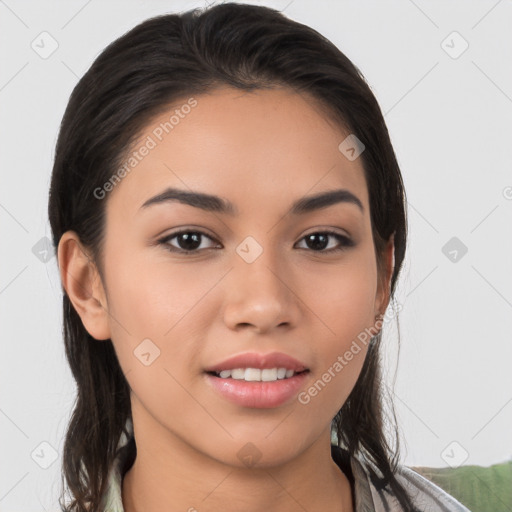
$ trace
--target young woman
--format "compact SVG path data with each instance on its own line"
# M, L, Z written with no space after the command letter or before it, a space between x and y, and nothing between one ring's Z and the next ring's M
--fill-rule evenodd
M153 512L160 511L280 511L467 510L448 494L399 463L398 435L394 448L385 439L379 352L383 316L392 298L406 248L406 220L403 182L380 108L357 68L331 43L315 31L268 8L228 3L203 10L155 17L140 24L105 49L74 89L60 128L50 191L49 214L64 292L64 336L67 357L77 385L77 400L65 439L63 473L72 501L61 506L67 511Z

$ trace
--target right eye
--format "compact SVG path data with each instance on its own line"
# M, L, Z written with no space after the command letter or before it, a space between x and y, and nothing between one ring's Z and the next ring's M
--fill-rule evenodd
M184 229L170 234L158 240L158 243L164 245L166 249L171 252L186 253L184 254L196 252L213 247L202 247L202 239L205 238L212 241L214 240L203 232L195 230ZM169 243L176 238L176 245Z

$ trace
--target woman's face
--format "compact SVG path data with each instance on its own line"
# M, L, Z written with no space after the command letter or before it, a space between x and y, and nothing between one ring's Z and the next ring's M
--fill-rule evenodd
M379 290L366 183L360 158L349 159L337 148L348 135L326 120L313 98L282 89L249 92L227 88L181 101L150 123L134 149L138 151L125 177L106 194L106 234L104 252L106 307L104 322L132 391L132 410L135 428L154 438L185 446L228 464L240 466L250 457L264 466L288 461L321 437L329 437L331 420L350 394L359 374L368 348L357 336L374 326L376 316L387 304L387 295ZM283 373L270 368L293 368L286 355L304 365L307 371L294 377L258 383L249 379L275 379ZM192 199L194 204L162 197L150 202L170 188L187 193L205 194L219 199ZM241 371L245 380L208 374L207 369L225 369L266 367L267 372ZM339 201L305 201L314 196L338 190L346 191ZM263 358L222 364L226 359L249 353ZM270 353L284 353L283 359L264 359Z

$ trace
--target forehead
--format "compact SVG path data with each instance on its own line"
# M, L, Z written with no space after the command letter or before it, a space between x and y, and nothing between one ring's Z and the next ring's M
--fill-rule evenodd
M140 133L138 140L124 159L128 171L110 193L109 208L121 205L126 215L132 216L148 198L171 186L227 197L242 210L256 211L264 205L288 203L299 197L336 188L345 188L356 194L366 207L368 200L367 191L361 159L350 161L339 151L338 146L348 135L342 128L327 118L320 103L309 95L297 93L286 88L247 92L226 87L177 101L153 118Z

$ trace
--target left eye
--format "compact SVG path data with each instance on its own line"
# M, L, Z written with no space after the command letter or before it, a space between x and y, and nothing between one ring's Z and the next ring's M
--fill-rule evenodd
M330 253L344 250L345 249L354 246L354 242L348 237L332 231L321 231L308 234L299 241L305 241L307 247L301 247L318 252ZM187 253L198 252L202 249L207 249L213 247L202 247L202 238L207 239L213 242L215 240L201 231L184 230L166 236L158 241L161 244L165 245L170 252ZM328 241L334 239L339 243L334 243L334 247ZM170 242L176 238L177 247Z
M348 237L332 231L328 231L324 232L315 232L307 235L300 241L305 240L307 244L314 247L314 252L324 252L328 253L341 251L347 248L354 246L354 242ZM338 247L329 247L328 238L335 238L338 242Z

